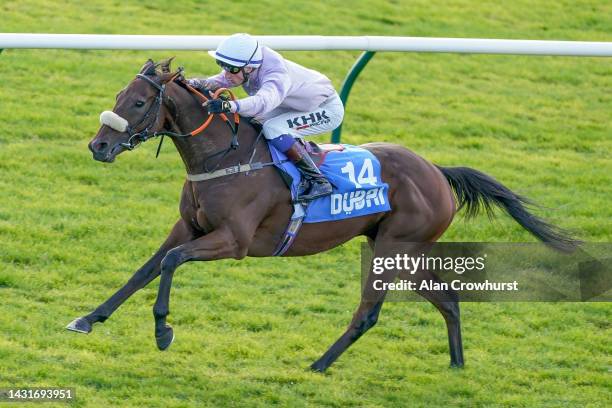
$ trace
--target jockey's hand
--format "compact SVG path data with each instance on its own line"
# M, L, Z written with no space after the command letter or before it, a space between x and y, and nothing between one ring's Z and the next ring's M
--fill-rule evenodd
M231 106L230 102L222 99L214 99L208 101L203 104L207 109L209 114L227 113L231 113Z

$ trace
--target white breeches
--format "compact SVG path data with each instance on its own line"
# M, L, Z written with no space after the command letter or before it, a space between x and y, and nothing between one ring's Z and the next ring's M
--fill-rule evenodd
M305 112L283 109L278 109L278 116L274 110L268 115L274 116L267 120L263 124L263 130L265 138L269 140L287 134L293 137L302 137L319 134L334 130L341 124L344 116L344 107L337 93L333 94L316 109L309 112Z

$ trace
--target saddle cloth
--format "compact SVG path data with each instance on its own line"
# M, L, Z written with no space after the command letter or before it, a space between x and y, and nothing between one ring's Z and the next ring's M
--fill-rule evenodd
M304 223L313 223L339 220L367 215L391 210L388 198L388 185L382 181L379 160L370 152L362 148L350 145L317 145L311 142L305 144L316 164L333 186L332 195L313 200L305 209ZM296 198L301 177L298 170L287 158L284 154L268 143L274 164L290 186L293 202Z

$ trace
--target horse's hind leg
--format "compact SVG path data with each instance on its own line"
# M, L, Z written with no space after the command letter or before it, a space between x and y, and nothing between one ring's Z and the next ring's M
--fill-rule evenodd
M446 323L448 334L450 357L450 366L456 368L460 368L464 366L463 350L462 341L460 319L460 312L458 298L458 294L453 290L449 288L448 290L418 290L417 292L435 306L440 312L444 318ZM419 270L413 277L408 278L416 283L419 288L422 281L441 283L443 282L434 274L425 270Z
M145 286L160 274L160 265L163 258L169 250L194 238L190 229L181 218L175 225L169 236L156 253L138 270L134 274L124 286L122 287L107 300L96 308L93 312L83 317L80 317L72 321L66 328L70 330L82 333L87 333L91 332L93 324L97 322L103 322L122 304L134 293Z
M368 330L376 324L384 299L384 295L382 295L379 300L373 301L366 301L362 300L349 326L345 332L328 350L321 358L311 365L311 369L315 371L322 372L326 370L344 351Z
M380 288L382 283L393 282L398 272L396 269L388 270L381 274L374 274L371 267L362 293L360 305L355 313L351 322L344 333L328 350L321 358L311 365L311 369L315 371L322 372L326 370L336 359L368 330L376 324L383 303L386 295L386 290L375 290L374 281L380 280L376 287ZM416 253L429 244L414 244L412 249L408 252ZM385 253L376 248L374 257L385 257Z

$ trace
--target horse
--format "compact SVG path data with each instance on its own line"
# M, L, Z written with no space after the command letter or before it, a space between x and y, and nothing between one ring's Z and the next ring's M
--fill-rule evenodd
M198 181L185 180L179 206L180 217L159 249L122 287L90 313L72 321L66 329L89 334L94 324L105 321L133 294L160 275L159 289L153 309L157 348L165 351L174 340L174 331L168 323L170 289L175 270L185 262L272 256L292 214L292 201L289 190L276 169L266 166L246 172L226 171L241 163L271 161L270 151L256 126L243 118L240 126L217 115L209 115L202 105L202 95L187 84L180 68L173 73L170 68L171 59L156 63L149 59L130 83L117 94L113 115L126 122L120 127L103 124L88 145L96 161L112 163L118 155L156 136L169 136L181 157L188 175L209 174L211 158L217 162L213 169L226 168L224 176ZM359 236L365 236L375 256L384 255L386 244L405 243L416 253L424 253L442 236L459 210L465 208L468 219L483 210L490 214L494 206L504 210L526 230L551 247L561 251L571 251L579 244L569 234L529 212L529 201L482 172L466 167L448 168L434 165L405 147L388 143L370 143L359 146L373 154L381 163L381 177L388 185L390 211L336 221L304 224L294 242L283 256L306 256L326 251ZM372 292L371 286L365 285L361 295L361 301L345 331L321 357L309 367L314 371L323 372L350 346L376 324L387 291ZM458 295L452 289L442 290L419 290L419 294L434 305L446 320L451 367L464 367ZM411 279L440 281L432 272L421 269ZM391 271L384 279L389 282L397 278L397 271ZM192 130L206 129L196 136ZM375 278L370 271L368 282Z

